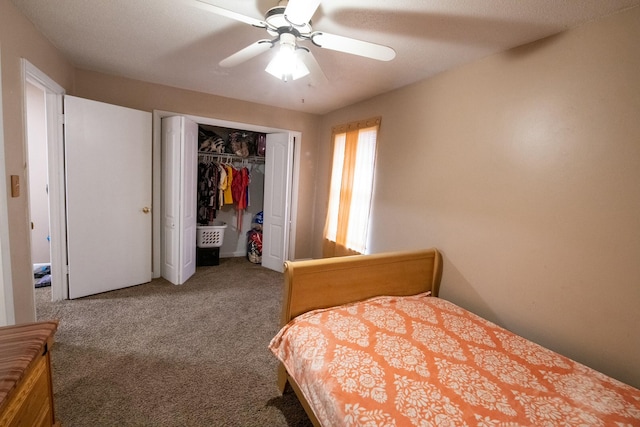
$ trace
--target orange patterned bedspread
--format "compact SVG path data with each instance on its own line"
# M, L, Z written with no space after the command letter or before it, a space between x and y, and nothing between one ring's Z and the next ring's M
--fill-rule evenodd
M322 426L476 426L480 427L517 426L640 426L640 391L522 338L443 299L422 294L409 297L379 297L358 303L306 313L294 319L280 331L270 344L270 348L299 386Z

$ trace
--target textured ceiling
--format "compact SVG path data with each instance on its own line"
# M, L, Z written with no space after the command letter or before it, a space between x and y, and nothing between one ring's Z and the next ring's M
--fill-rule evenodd
M233 68L221 68L217 62L260 39L270 38L265 31L203 10L195 6L196 0L12 0L34 24L77 67L156 83L312 113L324 113L406 85L479 58L554 34L616 11L639 5L640 0L373 0L323 0L312 20L313 29L390 46L398 53L391 62L382 62L312 46L306 41L329 81L319 82L309 76L286 84L263 71L273 52L265 53ZM277 4L277 0L207 0L212 4L262 20L266 11Z

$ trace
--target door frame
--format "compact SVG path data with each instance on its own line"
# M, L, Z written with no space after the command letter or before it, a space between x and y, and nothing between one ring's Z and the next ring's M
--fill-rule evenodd
M51 268L51 295L52 301L68 299L66 221L64 166L64 132L63 97L66 93L65 89L23 57L21 65L23 88L23 121L25 139L27 134L26 83L31 82L44 89L46 96L45 104L47 123L47 138L49 194L49 205ZM24 149L27 150L27 141L25 140Z
M161 126L162 118L173 116L183 116L199 124L205 124L214 126L232 128L264 133L289 133L291 144L293 144L293 164L291 180L291 193L288 198L290 200L289 235L285 252L289 261L295 259L295 247L299 181L300 150L301 132L285 129L255 125L182 113L159 110L153 110L153 189L152 193L154 212L153 219L153 260L152 265L154 278L161 277L161 258L160 235L161 231L159 209L161 205L161 174L162 170L161 153L161 139L162 135Z
M7 193L6 167L5 158L4 133L2 87L1 80L2 82L1 49L0 51L0 208L3 212L0 212L0 326L10 325L15 323L15 317L11 271L11 262L9 240L8 212Z

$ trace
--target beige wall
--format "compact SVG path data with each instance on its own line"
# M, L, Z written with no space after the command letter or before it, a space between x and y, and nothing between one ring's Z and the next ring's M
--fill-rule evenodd
M318 206L325 206L329 173L329 133L331 125L382 115L371 231L371 252L435 246L443 250L445 265L441 295L520 334L633 385L640 386L640 94L640 7L550 38L482 60L422 82L324 116L320 141L325 141L318 165ZM323 214L315 221L320 231ZM321 246L315 243L316 256Z
M296 241L295 245L297 258L309 258L312 253L312 236L315 177L315 161L317 146L316 135L320 118L316 115L277 108L150 83L82 70L76 70L76 75L74 95L95 100L147 111L161 110L217 119L303 132L300 151L300 167Z
M74 69L60 54L17 10L9 0L0 0L0 43L2 47L2 93L6 166L6 175L18 175L23 186L20 196L16 198L9 197L7 205L9 225L9 236L15 317L17 324L34 320L33 280L30 260L30 238L27 189L26 164L26 148L23 115L24 104L20 58L25 58L68 90L72 85Z

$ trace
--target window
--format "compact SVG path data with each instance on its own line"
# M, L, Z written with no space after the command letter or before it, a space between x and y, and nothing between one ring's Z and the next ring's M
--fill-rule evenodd
M377 135L380 122L380 117L368 120L335 127L332 134L334 148L327 219L325 228L323 254L326 257L365 253L368 234L369 218L373 187Z

